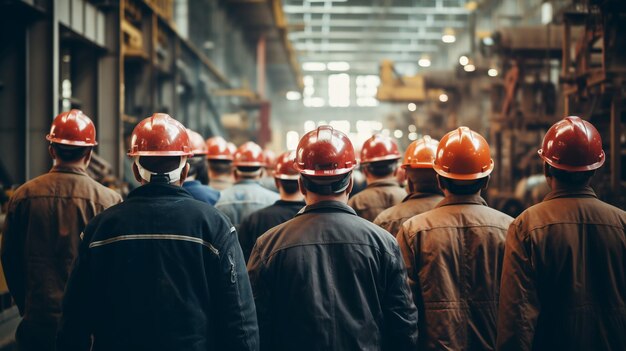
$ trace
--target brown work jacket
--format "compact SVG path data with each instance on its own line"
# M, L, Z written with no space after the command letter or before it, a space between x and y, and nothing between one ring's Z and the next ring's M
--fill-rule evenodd
M49 173L40 176L26 183L16 190L9 202L2 243L1 252L2 263L9 289L25 321L56 327L61 314L61 302L65 286L79 247L81 233L88 221L108 207L120 202L121 198L116 192L99 184L79 168L54 166Z
M444 198L434 209L411 218L402 225L397 237L408 271L408 278L419 313L419 350L494 350L496 342L496 326L497 308L502 259L504 254L504 243L506 231L513 218L489 207L479 195L455 195Z
M368 184L366 188L362 191L350 198L348 205L354 209L357 215L371 222L384 210L389 208L401 202L407 195L406 190L400 187L398 183L394 180L379 180Z
M513 223L508 231L502 277L498 321L498 350L626 350L626 212L598 200L590 186L578 189L553 191L546 196L544 201L526 210Z
M375 224L386 230L390 233L396 236L402 224L407 220L414 216L433 209L443 199L442 195L435 193L431 193L415 192L405 197L401 203L385 210L378 215L373 222Z

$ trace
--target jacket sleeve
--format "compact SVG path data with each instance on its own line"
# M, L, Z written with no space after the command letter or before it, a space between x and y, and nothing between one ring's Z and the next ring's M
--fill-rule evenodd
M414 297L420 293L417 289L419 280L416 263L416 257L415 252L410 240L409 236L409 232L402 227L401 226L396 236L401 254L406 268L408 282Z
M221 316L220 333L223 344L219 349L228 350L259 350L259 339L256 312L249 279L243 256L234 227L226 227L230 228L225 235L219 250L218 285L216 289L216 302Z
M254 214L253 214L243 219L238 229L238 233L239 241L244 257L245 263L249 260L252 249L254 245L254 241L255 236L253 226L253 222Z
M505 244L505 250L499 300L497 336L497 350L531 350L533 342L536 324L541 307L538 298L535 273L531 260L528 244L523 238L515 221L509 228Z
M393 253L387 254L388 258L386 270L387 287L384 296L383 306L385 322L385 344L390 347L387 349L399 350L415 350L417 346L418 332L418 312L412 299L407 280L406 272L398 246L394 242L393 249Z
M91 335L93 331L91 320L91 304L90 297L93 296L91 285L90 269L90 253L89 244L91 235L87 234L89 226L85 230L84 238L80 245L77 259L67 284L63 300L62 315L57 336L57 351L88 351L91 347Z
M1 254L2 266L7 284L10 292L18 308L21 316L24 312L25 296L25 270L24 263L25 237L22 232L24 226L20 223L18 214L19 208L11 203L9 203L9 210L6 218L2 237Z
M264 275L265 269L261 253L257 242L252 251L248 264L248 270L253 291L257 312L262 350L273 350L273 343L271 329L271 314L270 289L267 284L266 278Z

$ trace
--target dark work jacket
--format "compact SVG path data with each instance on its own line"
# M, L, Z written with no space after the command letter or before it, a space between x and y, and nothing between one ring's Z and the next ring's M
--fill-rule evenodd
M411 299L404 267L397 243L386 231L361 218L346 204L333 201L325 201L303 208L295 218L271 229L259 238L249 260L248 267L258 313L262 350L274 351L391 350L397 351L414 350L417 340L417 311Z
M407 196L406 190L400 187L395 179L390 180L380 180L369 183L365 189L352 197L347 204L354 209L357 215L370 221L372 221L383 211L397 204L401 203L403 199Z
M89 350L91 334L95 337L93 351L108 350L258 350L258 331L252 294L236 232L226 217L209 205L193 199L190 194L178 186L150 183L133 190L124 203L113 207L94 218L86 228L78 259L67 286L58 341L58 350Z
M397 237L407 267L409 280L415 301L420 313L420 350L494 350L496 343L496 323L499 289L506 231L514 218L490 208L479 195L453 195L445 198L434 209L411 218L402 225Z
M544 201L526 210L512 223L507 234L501 286L498 321L498 350L626 350L626 212L599 200L590 186L577 189L552 191L545 197Z
M24 337L33 341L44 337L37 336L37 330L50 335L49 348L54 346L54 337L61 314L61 303L65 286L78 252L81 233L89 220L105 209L122 201L120 195L98 183L87 175L85 171L77 167L55 166L51 171L28 182L16 190L9 203L2 243L2 263L9 289L23 317L21 332L17 339ZM25 324L31 324L31 328Z
M198 180L192 180L183 182L183 188L191 194L193 198L200 201L205 202L211 205L215 205L219 199L220 195L220 192L208 186L204 185Z
M255 212L250 215L243 220L239 229L239 239L246 261L248 260L253 247L258 237L259 237L268 230L292 218L306 205L304 201L290 201L278 200L272 205Z
M414 216L433 209L443 198L442 194L434 193L429 193L417 192L409 195L399 204L385 210L378 215L373 222L375 224L386 230L393 235L396 236L402 224L407 220Z

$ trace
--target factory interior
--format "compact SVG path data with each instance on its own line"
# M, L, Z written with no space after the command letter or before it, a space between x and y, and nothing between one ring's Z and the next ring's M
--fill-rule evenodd
M238 147L250 140L277 155L296 149L301 136L325 124L346 134L357 150L375 133L390 137L398 144L401 154L414 141L427 135L437 140L460 126L467 126L487 139L495 166L488 187L482 195L490 207L514 217L543 199L548 190L540 157L536 154L549 127L566 116L577 116L592 123L600 133L606 161L593 178L592 186L600 200L624 210L626 203L626 115L623 106L626 78L626 2L609 0L0 0L0 178L3 220L9 198L19 186L51 169L47 137L53 117L76 108L93 120L98 138L87 173L94 179L124 197L137 186L128 154L133 127L154 113L166 113L206 139L219 136ZM0 350L13 350L15 328L21 318L4 281L0 289Z

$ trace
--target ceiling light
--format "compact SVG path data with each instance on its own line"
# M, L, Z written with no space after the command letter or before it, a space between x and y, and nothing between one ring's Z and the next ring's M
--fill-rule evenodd
M399 139L402 138L403 134L402 130L398 129L396 129L393 134L395 138Z
M456 40L454 29L450 28L446 28L443 33L442 40L442 42L447 43L454 43Z
M409 133L410 132L416 132L416 126L412 124L408 126Z
M410 134L409 132L408 139L412 141L417 140L418 136L419 135L415 132L411 132Z
M302 64L302 69L305 71L322 71L326 70L326 64L325 64L321 62L306 62Z
M498 76L498 72L499 73L497 69L493 68L492 68L487 71L489 72L487 72L490 77L494 77Z
M468 62L468 64L464 66L464 70L467 72L474 72L476 70L476 66L475 68L474 64L469 64Z
M409 103L407 106L408 110L412 112L416 111L417 107L415 103Z
M300 100L301 96L300 92L296 91L288 91L286 94L286 99L290 101Z
M449 98L447 94L443 93L439 95L439 101L444 103L448 101Z
M467 65L469 62L469 58L466 56L464 55L459 57L459 64L463 66Z
M494 41L492 37L488 36L483 38L482 41L485 46L492 46L494 43Z
M329 62L327 65L327 69L331 71L348 71L350 68L350 66L348 62Z
M423 56L419 59L418 64L419 66L424 67L430 67L431 65L431 61L429 57L427 56Z

